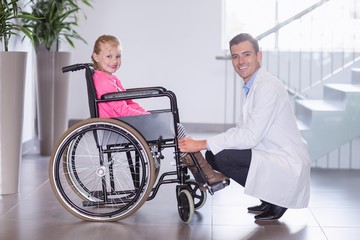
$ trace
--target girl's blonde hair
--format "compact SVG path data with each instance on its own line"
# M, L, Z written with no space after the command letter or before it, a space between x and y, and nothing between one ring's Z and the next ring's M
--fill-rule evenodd
M114 36L110 35L102 35L95 41L93 49L93 53L99 54L101 50L101 48L104 44L108 44L112 46L116 46L116 47L120 45L120 43L119 39ZM91 55L91 58L93 63L94 69L99 70L99 68L98 64L93 57L93 55Z

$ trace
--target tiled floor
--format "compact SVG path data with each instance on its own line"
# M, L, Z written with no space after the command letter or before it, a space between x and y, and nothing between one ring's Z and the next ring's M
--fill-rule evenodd
M336 170L312 169L312 181L311 200L309 208L297 210L289 209L279 221L264 223L255 223L253 214L247 212L246 207L259 203L257 199L244 195L242 187L232 182L229 187L208 196L205 206L196 212L191 223L185 224L179 219L175 194L175 184L163 185L154 199L145 203L137 212L124 220L110 223L88 222L80 220L67 212L59 203L52 192L48 179L48 165L49 157L40 156L36 154L28 154L23 156L21 172L21 184L19 193L11 195L0 195L0 240L7 240L53 240L62 239L66 240L99 239L132 239L136 240L145 239L199 239L203 240L214 239L220 240L233 239L272 239L276 240L289 239L293 240L302 239L320 240L325 239L333 240L338 239L344 240L359 239L360 233L360 170ZM173 170L170 157L162 163L162 170Z

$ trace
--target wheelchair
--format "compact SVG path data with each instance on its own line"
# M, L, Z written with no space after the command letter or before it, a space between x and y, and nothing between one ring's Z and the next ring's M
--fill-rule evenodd
M58 200L65 209L75 216L87 221L117 221L125 218L136 212L145 202L154 199L161 185L175 183L178 212L181 219L184 223L189 223L193 217L194 211L199 209L205 204L207 197L207 191L211 194L227 186L230 182L209 185L192 153L192 159L202 175L206 189L201 189L196 181L190 178L187 167L181 162L177 139L179 118L175 93L162 87L149 87L128 89L124 92L108 93L98 99L92 78L94 71L91 63L82 63L63 67L63 72L85 70L85 74L90 112L90 118L80 121L69 128L60 138L56 144L51 155L49 166L49 179L52 189ZM169 105L168 109L151 110L151 114L110 119L98 118L98 104L105 102L132 99L160 98L167 98ZM163 152L168 147L174 152L175 170L162 173L159 177L161 161L164 157Z

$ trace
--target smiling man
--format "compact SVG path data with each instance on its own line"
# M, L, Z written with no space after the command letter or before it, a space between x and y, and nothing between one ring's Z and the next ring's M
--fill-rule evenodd
M310 194L310 161L306 143L302 138L292 109L287 91L280 80L261 68L262 53L259 49L258 41L246 33L241 33L233 38L230 42L230 50L234 69L244 82L242 94L245 98L240 109L240 117L235 128L231 128L225 132L205 140L198 140L187 138L179 140L179 147L182 152L194 152L206 149L206 159L214 169L234 180L245 188L244 192L249 195L261 199L261 205L247 208L249 212L257 213L255 220L275 220L280 218L288 208L304 208L308 206Z

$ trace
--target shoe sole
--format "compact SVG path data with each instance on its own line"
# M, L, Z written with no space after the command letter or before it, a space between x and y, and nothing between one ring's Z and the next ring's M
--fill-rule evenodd
M261 213L265 211L260 211L248 210L248 213L260 214Z

